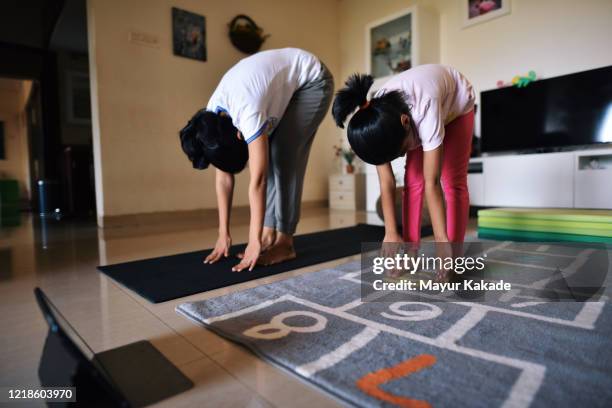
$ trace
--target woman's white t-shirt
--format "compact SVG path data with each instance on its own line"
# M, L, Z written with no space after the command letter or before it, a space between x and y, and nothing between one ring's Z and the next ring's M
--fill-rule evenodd
M456 118L469 112L474 108L475 95L472 85L462 74L452 67L435 64L417 66L394 76L383 85L381 89L376 92L375 96L379 96L386 92L397 90L403 93L407 104L411 107L411 116L418 131L423 151L433 150L442 144L445 134L444 126Z
M225 74L214 92L207 106L207 110L215 112L225 111L231 118L235 127L242 133L248 144L265 132L271 133L275 128L282 117L295 91L304 85L317 79L321 72L321 64L317 57L306 51L295 48L280 49L264 51L242 59Z

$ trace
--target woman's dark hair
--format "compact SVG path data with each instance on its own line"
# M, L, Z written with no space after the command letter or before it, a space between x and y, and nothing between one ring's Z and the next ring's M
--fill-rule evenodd
M237 137L237 130L233 125L231 117L200 109L180 132L181 147L196 169L206 169L210 164L227 173L237 173L244 169L248 160L248 148L245 141Z
M402 93L398 91L391 91L367 101L368 92L373 83L373 77L369 75L353 74L347 80L344 88L338 91L333 103L332 114L336 123L340 128L344 128L346 117L358 107L361 107L353 116L348 124L347 133L349 143L359 158L368 163L376 165L389 162L397 158L401 151L407 133L401 122L401 114L410 114L410 110L405 101Z

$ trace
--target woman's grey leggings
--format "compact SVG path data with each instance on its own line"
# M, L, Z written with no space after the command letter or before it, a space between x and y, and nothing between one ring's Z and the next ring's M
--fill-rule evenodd
M269 166L267 180L267 199L264 226L272 228L287 234L294 234L300 217L301 200L305 173L310 151L315 134L327 111L331 102L334 88L333 77L327 68L322 64L322 72L317 79L300 88L294 93L286 110L277 127L270 137L270 143Z

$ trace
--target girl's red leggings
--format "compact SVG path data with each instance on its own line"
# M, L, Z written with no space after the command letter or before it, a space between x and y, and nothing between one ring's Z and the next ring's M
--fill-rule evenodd
M447 233L449 241L463 243L469 215L469 197L467 185L467 172L471 149L474 121L474 112L472 111L457 118L445 126L445 135L443 143L443 159L440 179L446 204L446 213ZM403 203L403 241L416 243L420 242L422 202L424 189L423 162L423 151L421 147L407 152L404 182Z

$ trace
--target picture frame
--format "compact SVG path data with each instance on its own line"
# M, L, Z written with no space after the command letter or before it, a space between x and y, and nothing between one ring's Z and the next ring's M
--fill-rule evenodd
M172 23L173 45L173 53L174 55L205 62L207 59L206 34L206 21L205 16L200 15L174 7L172 7Z
M365 31L366 41L366 70L378 83L383 78L387 78L395 74L409 69L415 65L414 59L416 42L415 37L416 33L415 26L416 25L414 8L411 7L368 24Z
M87 72L73 71L66 71L66 86L65 90L66 104L66 118L68 124L75 125L91 125L91 106L90 91L89 76Z
M463 19L463 28L465 28L491 20L508 14L511 12L511 0L462 0L461 4Z

